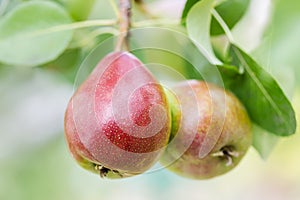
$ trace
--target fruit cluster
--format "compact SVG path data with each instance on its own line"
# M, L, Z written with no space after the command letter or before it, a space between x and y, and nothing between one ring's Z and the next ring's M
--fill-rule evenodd
M138 59L128 52L115 52L108 55L99 63L91 74L75 93L68 104L65 117L65 134L70 151L77 162L83 167L93 172L100 173L100 177L115 178L127 177L143 173L151 167L158 161L166 168L182 176L198 179L207 179L225 173L235 167L244 155L251 144L251 123L244 107L233 94L213 84L195 80L189 80L178 83L172 88L162 87Z

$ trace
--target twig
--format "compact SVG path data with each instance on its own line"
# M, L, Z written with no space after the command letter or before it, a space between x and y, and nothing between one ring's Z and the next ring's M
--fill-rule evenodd
M119 22L120 30L120 35L119 35L115 50L117 51L121 51L123 48L127 50L129 50L129 46L128 41L129 31L131 24L131 1L129 0L119 0L119 6L120 18Z

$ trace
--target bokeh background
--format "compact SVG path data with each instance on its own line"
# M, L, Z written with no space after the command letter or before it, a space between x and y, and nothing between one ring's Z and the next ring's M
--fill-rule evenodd
M115 200L119 199L142 200L179 200L183 199L196 200L209 200L220 199L225 200L250 199L263 200L267 199L278 200L300 200L300 134L299 127L296 134L278 141L273 151L267 160L262 160L257 152L252 147L237 168L225 175L210 180L202 181L191 180L179 177L165 170L161 170L122 180L105 180L80 168L70 156L64 139L63 126L64 112L68 101L73 92L73 82L74 70L62 69L57 69L50 66L26 69L0 64L0 200L7 200L83 200ZM275 76L291 99L297 114L298 123L300 118L300 0L252 0L251 5L243 19L234 29L233 33L246 50L251 51L253 56L271 73ZM174 18L179 17L180 11L185 2L181 0L160 0L158 1L147 1L152 9L159 14L163 13L165 17ZM108 1L98 0L90 15L89 19L106 18L112 18ZM0 0L0 18L21 0L14 0L8 1ZM83 58L79 58L71 63L77 66ZM75 49L69 52L70 56L79 54Z

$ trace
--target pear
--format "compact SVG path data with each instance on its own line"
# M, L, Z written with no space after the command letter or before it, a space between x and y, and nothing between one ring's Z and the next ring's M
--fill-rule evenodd
M194 179L208 179L226 173L235 167L240 161L246 153L252 142L251 122L245 109L241 102L230 92L213 84L202 81L191 80L177 83L168 94L173 103L172 109L173 125L171 136L171 141L159 162L169 170L181 176Z
M113 52L103 58L88 77L78 89L72 97L68 105L65 115L65 135L70 151L77 162L84 168L96 173L100 173L100 177L115 178L127 177L143 173L156 163L167 145L170 136L171 124L170 108L163 88L139 60L135 56L128 52Z

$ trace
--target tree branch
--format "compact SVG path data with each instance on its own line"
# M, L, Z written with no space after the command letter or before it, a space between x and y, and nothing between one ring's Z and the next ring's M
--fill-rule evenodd
M121 51L124 47L125 50L129 50L129 44L128 39L129 35L129 31L131 24L131 1L129 0L119 0L119 4L120 20L119 18L120 35L119 35L115 50L117 51Z

